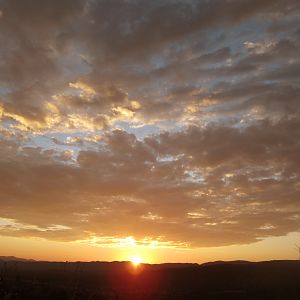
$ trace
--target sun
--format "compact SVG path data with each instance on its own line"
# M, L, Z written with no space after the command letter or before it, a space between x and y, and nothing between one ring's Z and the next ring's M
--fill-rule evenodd
M132 264L136 267L140 265L142 263L142 259L138 256L133 256L130 260Z

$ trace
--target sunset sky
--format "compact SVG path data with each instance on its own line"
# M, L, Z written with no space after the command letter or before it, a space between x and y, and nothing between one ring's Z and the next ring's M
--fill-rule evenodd
M196 262L243 259L251 260L294 259L298 257L293 245L300 242L300 1L296 0L140 0L52 0L0 0L0 255L49 260L129 260L135 256L149 263L174 262Z

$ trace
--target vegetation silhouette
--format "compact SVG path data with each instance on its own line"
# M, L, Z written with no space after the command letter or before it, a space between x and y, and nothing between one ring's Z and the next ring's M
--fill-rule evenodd
M81 299L90 300L115 300L190 299L214 299L300 299L300 261L272 261L255 263L244 261L206 263L201 265L195 264L160 264L156 265L142 264L137 268L128 262L58 262L6 261L0 259L0 299L7 300L77 300Z

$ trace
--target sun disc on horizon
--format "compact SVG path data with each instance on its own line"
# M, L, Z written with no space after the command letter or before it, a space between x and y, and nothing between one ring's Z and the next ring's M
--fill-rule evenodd
M130 259L130 260L132 264L136 267L140 265L139 264L143 263L142 262L142 259L140 257L136 256L135 256Z

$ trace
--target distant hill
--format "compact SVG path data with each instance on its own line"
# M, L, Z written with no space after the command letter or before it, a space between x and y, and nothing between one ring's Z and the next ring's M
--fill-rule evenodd
M221 261L207 262L200 265L203 266L216 265L227 264L250 264L254 262L241 260L236 260L234 261Z
M0 261L16 261L29 262L33 262L36 260L31 259L17 258L19 257L11 256L0 256Z

